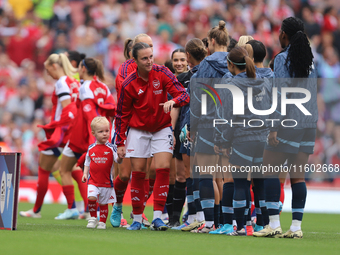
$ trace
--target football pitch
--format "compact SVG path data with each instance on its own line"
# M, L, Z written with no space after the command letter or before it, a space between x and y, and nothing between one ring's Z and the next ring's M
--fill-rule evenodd
M17 231L0 231L0 248L1 254L21 254L28 255L33 254L37 255L68 254L131 254L222 254L270 254L274 255L281 254L339 254L340 246L340 215L330 214L305 214L302 226L304 238L300 240L228 236L188 233L172 230L162 232L146 230L136 231L129 231L124 228L112 228L108 220L106 230L86 229L87 220L54 220L54 217L65 210L66 206L57 204L45 204L42 209L42 219L25 218L18 216ZM281 218L282 228L284 232L289 228L291 221L291 213L282 213ZM19 211L31 209L33 205L28 203L19 203ZM123 208L125 218L128 219L131 209L130 205ZM152 217L152 208L147 206L145 214L151 221Z

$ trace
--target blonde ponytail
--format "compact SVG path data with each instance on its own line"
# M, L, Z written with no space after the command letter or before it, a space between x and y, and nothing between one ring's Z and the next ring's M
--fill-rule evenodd
M63 68L64 72L68 77L72 77L76 74L78 70L75 68L74 68L66 55L62 53L59 54L61 61L61 67Z
M58 64L63 70L66 76L71 77L72 77L77 73L77 69L73 67L71 63L66 55L62 53L58 54L51 54L48 58L44 63L46 65Z

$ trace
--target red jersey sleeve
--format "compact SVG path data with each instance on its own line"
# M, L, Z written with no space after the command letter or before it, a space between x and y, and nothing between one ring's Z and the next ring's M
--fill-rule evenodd
M115 129L117 137L116 143L118 148L119 147L124 146L124 142L126 139L126 133L128 124L132 114L132 110L133 100L134 100L131 94L131 91L129 91L129 85L131 81L130 76L123 82L121 89L116 112Z
M118 73L115 80L115 87L117 94L118 99L119 97L120 91L122 84L125 79L122 75L122 70L124 66L125 63L123 63L119 68Z
M130 74L134 71L136 70L137 66L133 59L130 59L126 61L119 67L118 73L115 80L116 86L117 97L119 98L119 95L122 84L124 81L128 76Z
M165 85L164 85L168 92L173 98L172 100L176 102L175 103L174 107L181 107L189 103L190 99L190 98L184 87L182 85L168 68L164 67L163 68L162 72L167 75L163 75L163 81Z

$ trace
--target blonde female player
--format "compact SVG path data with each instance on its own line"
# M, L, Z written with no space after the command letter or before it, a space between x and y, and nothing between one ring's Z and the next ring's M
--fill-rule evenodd
M74 194L74 190L71 173L72 169L80 157L84 160L89 145L95 142L94 138L91 133L90 124L93 118L97 116L104 116L108 118L113 117L115 113L115 103L109 89L102 81L104 81L104 72L102 64L100 61L92 58L84 58L79 65L79 75L84 81L80 89L78 108L79 109L77 118L72 128L70 138L64 149L62 158L60 171L62 179L63 191L67 201L68 207L65 212L56 217L56 219L66 219L73 218L76 212L73 206ZM87 198L87 193L86 190L81 192L83 197ZM82 175L79 179L81 181ZM78 178L75 180L78 182Z
M73 77L77 70L73 67L65 54L51 54L44 64L46 70L51 77L57 80L52 97L52 101L53 105L52 112L53 119L50 123L42 127L46 134L47 139L38 145L41 152L39 159L39 166L36 201L33 209L25 212L21 210L20 215L26 217L40 218L41 216L40 212L47 189L48 189L49 177L54 165L57 161L62 149L69 138L71 124L77 115L77 109L76 102L78 98L80 85ZM74 213L74 217L78 217L79 213Z

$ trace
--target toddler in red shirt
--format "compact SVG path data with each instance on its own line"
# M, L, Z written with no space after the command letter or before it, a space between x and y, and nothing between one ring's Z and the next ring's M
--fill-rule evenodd
M113 185L112 170L113 172L113 162L121 163L122 159L117 154L117 148L108 141L110 137L110 122L104 117L99 116L93 119L91 123L91 130L96 139L95 143L89 146L86 156L84 172L82 179L83 183L87 181L88 187L88 206L91 217L88 221L87 228L106 229L106 222L108 214L108 203L112 203L116 202L116 197ZM100 212L100 218L99 223L97 217L97 203L99 204Z

